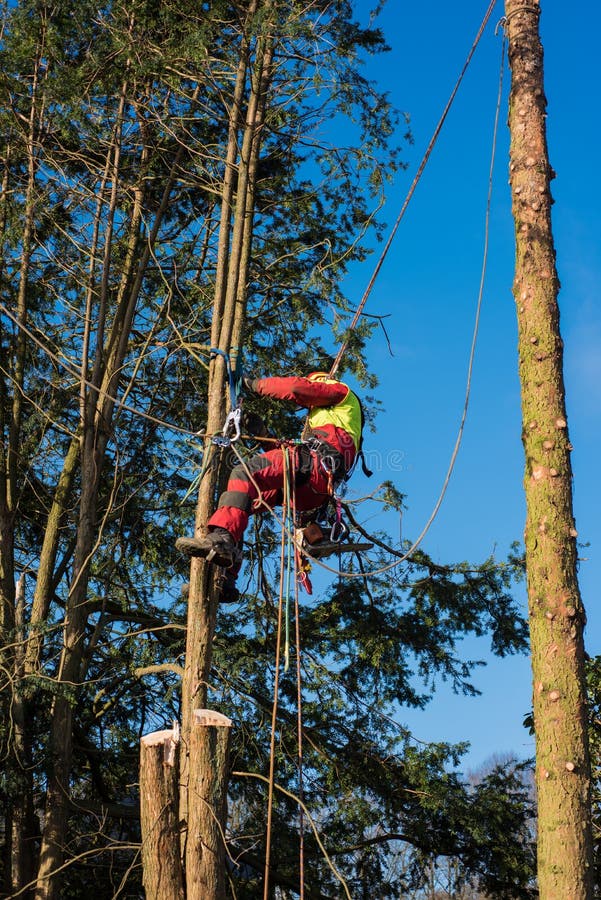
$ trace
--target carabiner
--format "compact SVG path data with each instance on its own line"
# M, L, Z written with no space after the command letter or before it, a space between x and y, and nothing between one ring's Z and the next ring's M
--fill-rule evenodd
M218 446L223 447L227 447L234 443L240 438L241 432L241 407L237 407L228 413L223 428L222 435L213 437L212 442ZM233 434L231 433L233 428Z
M332 525L330 533L330 539L332 542L339 543L348 537L349 533L348 527L342 519L336 519Z

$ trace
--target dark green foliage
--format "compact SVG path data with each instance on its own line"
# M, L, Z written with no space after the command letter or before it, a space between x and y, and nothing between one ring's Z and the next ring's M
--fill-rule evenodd
M478 881L492 897L529 897L533 866L530 826L532 813L529 789L518 766L499 766L474 787L451 769L457 765L465 748L442 744L422 747L389 716L401 705L426 705L438 676L450 679L457 691L474 692L468 678L474 664L463 661L455 644L465 630L491 634L492 643L506 652L524 649L524 621L516 615L508 592L513 567L495 565L491 559L476 570L465 565L451 568L438 567L423 553L391 581L390 574L368 582L343 580L316 600L301 597L304 800L317 819L324 844L348 882L351 896L362 896L362 884L378 883L378 897L392 897L422 884L433 857L448 855L454 859L459 879ZM234 771L268 775L269 714L272 701L275 599L264 601L248 593L247 606L233 613L224 608L216 641L215 673L219 683L214 700L236 720ZM277 784L297 793L295 656L292 650L290 671L283 677L279 708ZM237 853L256 854L256 820L266 813L264 787L247 776L238 776L231 785L234 808L232 828ZM277 800L273 848L278 860L277 873L286 879L294 877L299 841L289 823L299 817L294 803L281 797ZM337 882L306 825L307 884L322 887L325 896L337 896ZM260 896L260 876L254 894L245 869L239 874L246 896ZM390 864L400 846L413 848L400 869Z
M589 704L589 741L591 760L592 791L593 831L596 877L596 883L601 885L601 842L600 838L601 830L601 656L587 659L586 667L587 671L587 684Z

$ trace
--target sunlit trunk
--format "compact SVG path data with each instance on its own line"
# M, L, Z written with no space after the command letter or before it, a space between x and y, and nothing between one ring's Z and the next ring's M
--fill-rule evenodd
M543 88L543 53L538 31L539 9L536 3L525 5L518 0L506 0L506 11L512 79L509 120L511 136L510 169L516 244L516 268L514 290L518 321L519 372L521 385L524 448L526 460L524 481L527 507L525 538L533 681L533 703L536 738L536 779L538 803L538 880L541 900L592 900L593 876L590 807L590 768L588 748L583 639L585 615L578 584L576 535L572 501L572 475L563 378L563 353L557 299L559 288L552 231L550 181L553 175L548 158L545 124L546 101Z

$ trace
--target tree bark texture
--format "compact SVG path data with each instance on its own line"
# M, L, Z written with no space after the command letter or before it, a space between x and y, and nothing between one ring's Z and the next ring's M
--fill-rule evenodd
M12 700L10 707L15 765L13 776L15 784L11 821L12 826L10 879L12 891L16 893L32 881L34 871L34 836L35 832L33 802L33 772L30 727L24 695L23 669L24 661L24 631L25 587L26 577L23 573L16 584L14 678ZM25 900L32 894L24 893Z
M243 36L230 113L228 147L222 187L219 250L211 333L212 346L227 353L235 366L238 350L232 343L232 336L240 337L243 325L254 210L248 204L253 201L267 93L270 82L273 43L270 36L263 34L257 37L254 58L251 63L249 37ZM180 813L184 821L204 821L190 807L200 801L192 791L189 781L205 762L194 757L198 744L190 739L193 707L205 706L219 599L214 588L213 568L195 558L191 563L188 611L185 672L182 687L182 736L189 753L182 761ZM211 435L219 431L225 418L227 381L224 359L219 355L210 361L205 454L217 452L211 444ZM213 511L220 475L224 474L222 464L207 470L200 486L195 518L195 535L203 535L207 521ZM246 26L251 34L257 5L254 1L249 7ZM244 117L241 113L247 79L250 83ZM182 851L187 857L186 836L182 834ZM234 199L234 182L238 190ZM223 869L223 845L221 849Z
M525 538L533 681L533 704L536 739L536 780L538 803L538 880L541 900L589 900L593 897L592 843L590 817L590 766L588 749L583 637L585 615L578 585L576 535L572 499L572 476L563 379L563 356L557 299L559 289L552 232L550 181L554 174L549 166L545 124L546 101L543 85L543 53L538 30L540 9L538 3L506 0L506 21L512 77L509 117L511 138L510 170L516 245L516 271L514 285L518 324L519 371L521 386L524 448L526 461L524 481L527 507Z
M157 732L142 737L140 744L140 814L142 846L143 883L147 900L184 900L183 876L180 855L178 803L179 779L179 728L175 728Z
M28 342L25 331L29 316L31 267L36 217L36 194L39 165L38 137L44 121L45 109L44 85L45 73L44 59L48 22L47 15L41 11L31 79L30 103L24 147L27 163L27 178L24 195L22 247L17 289L16 317L19 324L12 353L12 367L3 359L3 367L12 368L11 380L13 387L12 400L8 396L3 371L0 397L3 412L0 416L1 433L9 436L0 449L0 635L2 642L0 661L3 671L12 673L11 697L6 711L2 710L3 718L11 723L7 747L2 747L3 766L9 787L7 796L10 821L6 826L7 840L10 850L5 882L14 892L31 881L33 870L34 825L32 791L32 771L28 720L23 678L24 670L24 574L20 579L16 593L14 587L15 521L22 487L18 475L18 462L23 436L24 389ZM8 177L3 187L8 188Z
M225 900L226 882L225 859L225 836L227 817L227 795L229 750L232 720L211 710L199 709L194 711L190 735L190 759L196 763L190 770L190 789L188 827L186 847L186 900Z

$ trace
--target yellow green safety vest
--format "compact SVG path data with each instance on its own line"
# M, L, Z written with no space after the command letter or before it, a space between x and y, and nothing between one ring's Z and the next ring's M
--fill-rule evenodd
M349 388L346 397L336 405L324 407L314 407L309 411L308 422L310 430L316 430L326 425L333 425L346 431L352 438L356 452L360 448L362 428L362 417L361 408L358 398ZM322 380L326 383L338 383L335 379Z

